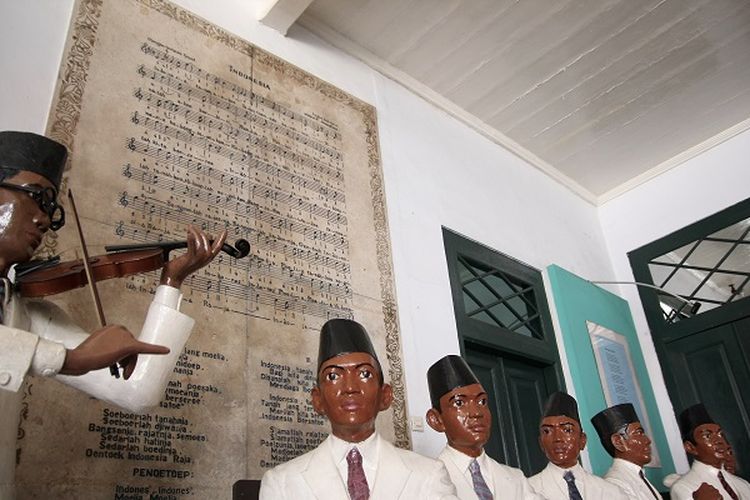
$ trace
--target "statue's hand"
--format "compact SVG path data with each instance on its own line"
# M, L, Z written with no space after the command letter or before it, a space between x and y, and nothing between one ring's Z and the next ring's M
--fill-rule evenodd
M119 362L124 369L124 378L128 379L135 369L138 354L167 354L170 350L166 347L142 342L138 340L125 328L119 325L109 325L94 332L87 339L74 349L67 351L66 358L60 373L70 375L81 375L93 370L104 368Z
M174 287L179 289L185 279L192 273L205 266L213 260L219 252L227 236L226 230L215 240L211 244L211 237L206 233L192 226L188 226L187 252L167 262L163 268L160 283Z
M698 489L694 491L692 495L693 499L698 500L722 500L722 496L720 492L714 487L706 483L702 483Z

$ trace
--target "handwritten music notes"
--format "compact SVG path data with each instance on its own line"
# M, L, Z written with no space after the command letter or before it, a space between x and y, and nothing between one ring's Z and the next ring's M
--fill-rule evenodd
M131 240L150 240L161 234L179 234L187 223L215 233L227 228L233 238L245 238L251 242L251 258L223 263L221 274L208 269L191 280L192 291L204 294L203 305L289 324L301 323L314 329L331 317L352 317L352 292L341 136L338 125L315 114L299 112L255 91L272 90L266 82L243 72L243 86L198 66L190 55L184 55L149 37L140 45L141 63L132 69L139 78L125 106L130 108L130 135L124 139L122 176L127 179L126 188L117 194L121 218L115 225L114 235Z

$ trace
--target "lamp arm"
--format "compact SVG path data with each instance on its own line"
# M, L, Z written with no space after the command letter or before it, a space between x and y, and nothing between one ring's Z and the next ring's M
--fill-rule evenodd
M688 305L691 309L696 307L699 303L684 298L660 287L652 284L642 282L630 281L590 281L591 283L596 284L627 284L632 285L641 286L653 289L675 298Z

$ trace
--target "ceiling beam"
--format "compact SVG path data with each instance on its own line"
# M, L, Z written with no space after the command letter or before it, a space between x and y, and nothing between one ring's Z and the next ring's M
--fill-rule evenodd
M312 2L312 0L264 0L260 2L257 12L257 19L262 23L280 32L285 36L289 28L300 16Z

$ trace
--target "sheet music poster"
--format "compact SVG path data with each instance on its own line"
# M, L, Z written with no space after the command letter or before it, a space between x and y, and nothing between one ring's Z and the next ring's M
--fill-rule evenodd
M227 228L230 244L241 237L251 242L251 256L238 260L225 254L184 283L182 309L197 322L157 411L139 416L102 403L54 381L31 378L27 386L18 444L17 486L20 498L226 498L235 480L260 478L266 469L315 447L328 434L329 426L309 405L309 394L315 375L319 327L330 317L354 318L367 326L395 392L395 406L380 415L379 431L402 447L409 447L402 369L375 109L325 82L163 0L81 0L76 4L47 134L68 145L72 152L64 183L74 191L91 254L102 253L105 244L184 239L188 223L215 233ZM107 319L138 332L158 281L158 272L99 283ZM97 327L87 290L77 290L53 298L86 329ZM46 242L47 249L75 259L75 231L73 222Z

